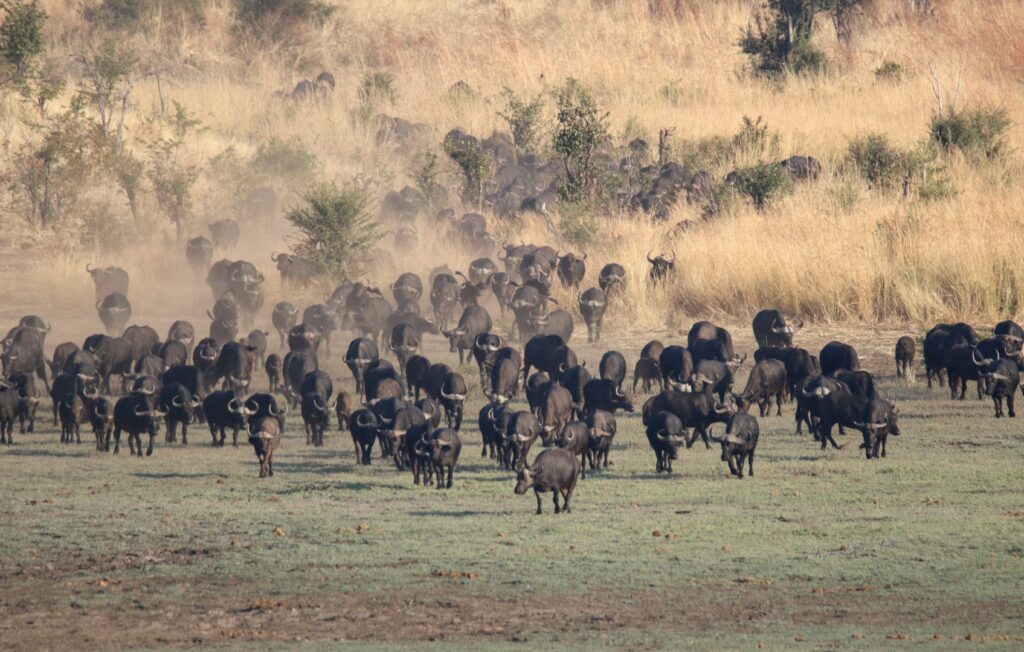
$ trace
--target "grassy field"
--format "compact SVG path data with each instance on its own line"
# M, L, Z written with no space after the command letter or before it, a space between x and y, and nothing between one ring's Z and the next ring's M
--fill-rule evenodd
M468 649L553 644L571 647L748 649L761 643L772 649L875 649L914 641L936 649L962 646L965 638L1018 649L1023 639L1024 488L1018 479L1024 444L1017 421L993 419L989 401L950 402L944 391L892 380L889 350L899 332L846 332L870 368L884 378L880 389L901 408L904 435L890 440L889 458L868 463L857 449L859 435L846 435L841 451L821 451L808 436L794 436L790 404L781 418L765 418L753 478L731 480L717 452L699 445L681 453L674 477L658 476L637 414L621 417L610 469L580 482L570 515L533 516L534 498L513 496L514 478L480 457L474 419L465 425L463 456L451 491L424 490L376 456L372 467L356 467L349 436L333 433L323 450L306 449L297 417L291 417L273 479L260 481L251 447L210 449L203 428L194 429L189 448L159 443L152 459L96 453L89 444L61 445L49 423L0 451L0 517L4 532L0 569L0 649L37 649L42 647L123 648L216 646L241 649L276 648L286 642L316 650L343 641L420 647L429 642ZM615 336L631 359L650 336L679 341L678 333L633 331ZM841 332L810 327L800 341L814 350ZM480 408L475 368L465 368L473 393L467 415ZM336 357L325 366L348 388L352 381ZM595 365L602 350L576 342L584 359ZM748 329L736 325L739 349L752 350ZM454 356L432 341L429 356L449 362Z

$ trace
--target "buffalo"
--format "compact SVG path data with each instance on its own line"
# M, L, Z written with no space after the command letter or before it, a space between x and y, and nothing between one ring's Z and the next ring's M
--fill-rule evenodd
M544 450L539 454L532 465L524 466L519 470L515 490L516 495L522 495L533 487L537 500L537 515L542 514L542 504L541 493L552 492L555 513L570 512L570 500L581 471L581 464L572 453L563 449ZM560 495L562 499L562 506L558 505Z

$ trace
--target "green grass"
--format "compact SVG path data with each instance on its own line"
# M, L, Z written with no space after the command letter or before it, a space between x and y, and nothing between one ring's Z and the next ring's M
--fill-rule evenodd
M610 468L579 483L570 515L553 515L548 494L543 516L534 516L534 497L513 495L514 477L481 457L474 417L465 425L463 456L451 491L423 489L376 455L371 467L356 467L349 435L334 432L323 450L306 449L297 415L293 415L271 479L259 480L251 447L211 449L203 427L194 427L188 449L159 443L152 459L96 453L89 444L61 446L49 425L0 451L0 519L4 532L0 565L0 648L56 645L86 633L86 647L219 645L244 649L286 641L313 649L352 639L409 647L434 640L465 649L522 647L523 641L573 647L747 649L755 646L868 649L892 646L897 632L942 650L970 634L1009 647L1020 647L1024 578L1024 484L1019 477L1024 448L1019 420L993 420L990 401L949 402L947 390L908 387L886 378L880 391L900 406L904 435L890 439L889 458L868 462L858 449L859 433L838 438L844 450L822 452L809 436L793 436L792 405L785 405L783 418L764 418L754 478L731 479L717 449L682 451L673 476L657 476L638 415L621 416ZM329 367L336 377L348 379L334 359ZM479 397L466 408L475 418ZM475 387L475 368L463 370Z

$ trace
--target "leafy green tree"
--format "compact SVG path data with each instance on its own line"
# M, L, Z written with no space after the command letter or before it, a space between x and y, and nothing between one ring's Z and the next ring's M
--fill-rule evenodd
M0 10L3 14L3 19L0 23L0 62L4 71L0 74L0 85L6 84L12 81L22 81L28 73L33 62L44 50L43 30L48 16L46 12L39 7L38 0L0 0Z

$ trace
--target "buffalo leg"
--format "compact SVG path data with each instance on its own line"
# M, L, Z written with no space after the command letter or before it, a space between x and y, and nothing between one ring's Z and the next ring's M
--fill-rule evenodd
M448 466L448 475L447 480L446 487L450 489L453 484L453 476L454 464Z
M994 394L992 398L994 404L995 412L995 418L999 418L1002 417L1002 397Z
M1008 410L1008 416L1011 418L1015 418L1015 411L1014 407L1015 397L1015 392L1011 389L1006 398L1006 402Z
M748 475L752 477L754 476L753 467L754 453L753 449L747 453L748 463ZM742 468L742 457L741 459L741 470Z
M540 491L535 486L535 495L537 503L537 509L535 513L537 515L542 515L542 499Z
M565 513L569 513L571 511L570 506L570 501L573 491L573 487L570 487L562 491L563 495L563 507L562 511Z
M734 456L730 454L727 458L727 463L731 474L735 476L740 475L737 471L736 465L735 464L735 460Z
M561 513L561 507L559 501L560 490L556 488L552 492L553 496L554 510L555 514Z
M183 421L182 426L182 446L187 446L188 444L187 436L188 430L188 423Z
M782 417L782 413L781 408L783 400L783 393L781 392L776 395L777 412L776 416Z
M149 434L149 440L147 449L146 454L147 457L152 455L154 449L154 445L156 436L155 430L151 430ZM139 443L141 449L141 439Z

